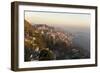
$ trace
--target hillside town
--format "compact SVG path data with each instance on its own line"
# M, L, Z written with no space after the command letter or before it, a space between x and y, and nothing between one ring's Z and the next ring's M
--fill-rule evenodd
M24 39L25 47L24 45L25 51L24 49L25 56L24 54L25 61L36 61L34 60L38 61L51 60L55 60L70 59L75 59L84 58L87 56L82 53L82 50L79 49L79 47L73 46L72 39L73 41L73 35L71 33L67 33L66 31L66 33L63 31L58 31L60 30L51 26L49 26L45 24L36 24L32 25L28 22L25 19L25 28L24 33L25 31Z

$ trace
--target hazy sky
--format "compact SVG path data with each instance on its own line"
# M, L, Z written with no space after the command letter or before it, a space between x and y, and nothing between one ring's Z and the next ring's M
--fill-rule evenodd
M47 24L53 26L53 25L62 26L60 25L65 26L71 26L76 27L74 26L79 27L89 27L90 23L90 19L91 17L90 16L92 15L88 14L82 14L68 13L57 13L43 12L36 12L32 11L34 12L25 11L25 19L32 24Z

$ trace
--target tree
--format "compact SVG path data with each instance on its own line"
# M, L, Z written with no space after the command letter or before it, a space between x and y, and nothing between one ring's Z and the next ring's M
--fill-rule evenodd
M39 60L53 60L54 58L54 54L51 50L47 49L42 49L40 52L39 56Z

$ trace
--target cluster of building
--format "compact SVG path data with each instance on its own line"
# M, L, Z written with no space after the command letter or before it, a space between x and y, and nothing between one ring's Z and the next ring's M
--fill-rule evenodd
M63 42L68 46L72 44L72 37L73 39L72 34L63 32L64 31L59 31L53 27L47 26L46 24L42 24L40 25L36 25L38 31L41 31L41 35L42 34L46 37L44 38L48 37L46 38L54 40L54 44L56 42L62 41L60 42Z

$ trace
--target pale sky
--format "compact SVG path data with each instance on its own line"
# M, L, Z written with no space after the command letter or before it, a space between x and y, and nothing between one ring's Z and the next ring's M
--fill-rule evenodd
M32 11L34 12L30 11L32 12L26 11L25 12L25 19L32 24L45 24L53 26L53 25L62 26L60 25L65 26L71 26L76 27L74 26L79 27L89 27L90 23L90 19L91 17L90 16L92 15L88 14L82 14L68 13L57 13L43 12L36 12Z

